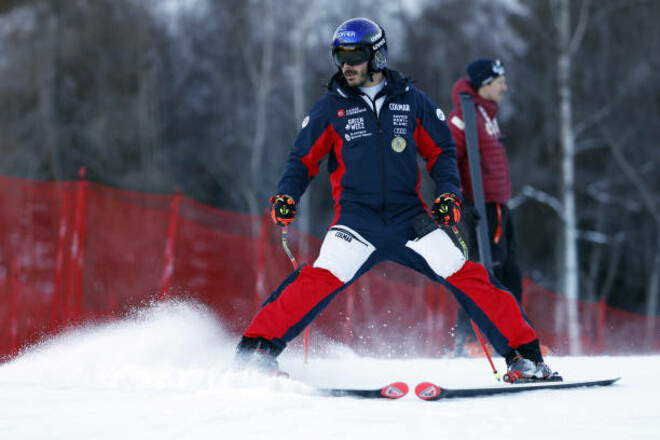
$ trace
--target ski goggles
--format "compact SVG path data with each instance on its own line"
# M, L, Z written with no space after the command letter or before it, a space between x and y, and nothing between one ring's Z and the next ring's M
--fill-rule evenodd
M344 63L348 64L352 66L358 65L368 61L371 56L371 51L369 47L361 45L341 45L333 48L332 53L333 61L338 68L342 67Z

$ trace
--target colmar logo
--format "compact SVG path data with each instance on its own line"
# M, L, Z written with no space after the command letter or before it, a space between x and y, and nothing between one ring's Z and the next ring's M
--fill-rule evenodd
M389 105L389 109L393 111L399 111L410 112L410 106L409 104L391 103Z
M353 242L352 241L352 237L348 234L342 231L337 231L335 234L335 236L349 243Z

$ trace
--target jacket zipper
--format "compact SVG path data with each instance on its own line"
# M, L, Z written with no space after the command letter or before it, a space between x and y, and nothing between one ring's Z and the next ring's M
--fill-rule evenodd
M385 155L384 147L382 144L382 131L380 117L376 106L376 102L379 98L378 94L373 101L368 95L367 97L371 103L371 108L374 113L376 119L377 125L377 132L379 149L380 153L381 171L381 180L382 200L380 212L382 221L385 226L387 226L387 219L385 215L386 207L386 194L385 171L385 163L384 165ZM385 104L385 100L387 99L386 96L383 102L383 107Z

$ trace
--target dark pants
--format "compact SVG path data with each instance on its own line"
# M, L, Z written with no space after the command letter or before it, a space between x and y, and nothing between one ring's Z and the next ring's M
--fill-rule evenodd
M515 231L510 210L505 204L499 204L500 210L498 219L498 206L494 203L486 203L486 214L492 262L491 271L497 279L520 303L522 299L522 275L518 265L516 251L517 243ZM465 202L462 211L461 221L459 225L459 229L468 248L469 259L473 261L480 261L480 257L476 230L477 220L476 210L471 202ZM475 338L474 332L470 323L470 319L462 309L459 312L456 327L456 346L460 350L465 342L471 338ZM496 233L500 238L495 242Z

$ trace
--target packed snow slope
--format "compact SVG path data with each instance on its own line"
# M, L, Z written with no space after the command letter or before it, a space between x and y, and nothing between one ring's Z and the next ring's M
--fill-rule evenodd
M406 381L412 390L417 383L430 380L447 387L492 386L495 382L486 359L383 359L361 358L341 346L329 345L306 366L295 349L282 354L281 367L291 373L292 381L230 370L236 338L228 336L214 315L197 304L173 303L146 308L119 322L78 329L32 347L14 360L0 366L0 439L269 439L489 439L660 439L660 356L634 357L548 357L547 362L569 380L623 377L612 387L557 391L537 391L507 396L426 402L411 394L397 401L315 397L310 386L377 387L395 381ZM503 360L497 359L497 368L504 369Z

